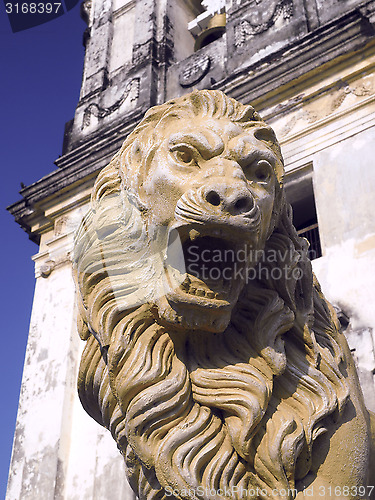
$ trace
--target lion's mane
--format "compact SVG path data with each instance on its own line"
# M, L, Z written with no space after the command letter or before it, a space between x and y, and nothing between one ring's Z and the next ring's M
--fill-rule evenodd
M339 333L334 314L321 293L306 255L306 241L298 237L291 221L291 211L281 190L278 203L281 212L273 232L266 245L262 268L279 265L286 270L280 279L270 279L271 273L261 273L244 288L226 331L220 334L188 335L182 343L177 333L159 323L156 306L150 303L129 308L127 298L131 290L139 284L136 261L141 259L149 240L148 229L133 215L136 209L143 215L143 209L127 202L131 193L135 193L154 145L150 127L160 126L174 111L174 101L150 111L109 165L98 176L92 198L92 208L81 225L75 240L74 268L79 297L79 331L86 344L82 357L78 383L79 395L85 409L96 421L110 430L125 460L130 484L140 499L161 499L171 492L181 498L192 496L208 499L226 497L241 498L246 490L259 490L252 498L272 498L271 490L285 491L285 499L292 498L295 483L310 471L313 442L325 429L327 419L339 419L349 394L344 375L345 361L338 339ZM190 113L212 116L228 116L233 120L263 128L265 140L272 138L271 147L279 153L276 139L250 106L244 106L218 92L199 91L182 99ZM134 265L124 273L124 266L129 268L129 258L119 248L124 240L134 255ZM271 254L285 257L282 263L272 262L266 257Z

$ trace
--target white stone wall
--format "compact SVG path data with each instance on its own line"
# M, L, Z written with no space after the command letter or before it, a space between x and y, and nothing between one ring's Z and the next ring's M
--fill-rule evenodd
M346 333L350 347L356 360L360 379L364 391L366 405L375 412L375 387L374 383L375 363L374 353L375 339L375 292L374 281L375 259L375 218L371 215L375 213L375 188L374 149L375 127L358 133L319 153L314 163L316 198L319 222L321 230L324 256L313 263L315 271L329 300L345 312L350 319L349 327Z
M113 34L111 42L111 46L108 64L108 68L111 73L120 68L126 64L131 64L132 58L134 37L135 17L135 2L132 0L116 0L113 4L113 13L112 17L113 29Z
M21 391L8 491L6 500L45 498L53 498L59 469L64 468L60 451L64 444L64 434L69 433L70 420L63 417L68 413L71 405L69 394L74 383L73 378L76 371L76 361L72 355L72 344L78 346L72 335L73 325L73 299L69 293L72 289L72 281L69 266L65 265L50 276L48 283L41 277L37 280Z
M287 173L311 163L313 167L313 184L323 256L313 261L313 268L329 301L343 310L351 320L345 333L356 363L366 404L370 410L375 411L375 270L375 168L375 74L373 64L375 59L371 57L329 74L318 83L305 88L301 95L296 87L296 95L280 104L290 109L278 115L273 108L264 109L262 114L272 125L280 139Z
M70 257L74 232L87 208L87 189L70 194L70 200L76 199L70 209L65 202L57 200L54 207L48 208L49 217L54 223L53 227L43 234L39 254L35 255L36 284L14 442L6 500L131 500L135 499L125 477L123 460L109 431L99 426L82 408L76 389L79 363L84 342L80 340L76 329L75 294Z

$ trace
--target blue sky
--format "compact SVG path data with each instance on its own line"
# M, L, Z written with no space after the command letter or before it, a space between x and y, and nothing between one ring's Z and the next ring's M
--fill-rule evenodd
M5 497L8 470L15 424L34 287L34 267L30 257L37 252L37 246L28 240L27 236L4 208L19 199L20 182L28 186L56 168L53 162L61 154L65 122L72 118L78 101L83 65L82 35L86 25L80 18L78 5L62 16L43 25L13 34L2 1L0 7L0 75L1 105L0 163L1 173L0 194L1 204L0 217L2 243L1 247L1 331L0 391L1 396L0 427L0 499Z

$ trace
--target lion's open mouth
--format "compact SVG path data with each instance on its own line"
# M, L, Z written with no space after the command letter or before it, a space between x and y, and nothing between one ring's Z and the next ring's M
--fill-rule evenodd
M236 299L238 285L243 281L246 264L246 247L235 242L239 240L220 227L194 226L180 226L170 232L167 256L167 275L170 288L180 301L207 305L211 307L226 305ZM183 256L177 256L174 250L174 242L178 235L180 240Z

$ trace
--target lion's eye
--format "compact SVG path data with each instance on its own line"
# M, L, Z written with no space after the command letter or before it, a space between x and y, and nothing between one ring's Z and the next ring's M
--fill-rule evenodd
M266 160L259 160L254 167L252 178L255 182L260 183L267 183L271 177L272 171L273 170L271 164Z
M187 145L178 145L171 148L171 151L175 159L176 160L180 163L182 163L186 165L192 165L196 163L195 158L196 158L195 149Z

